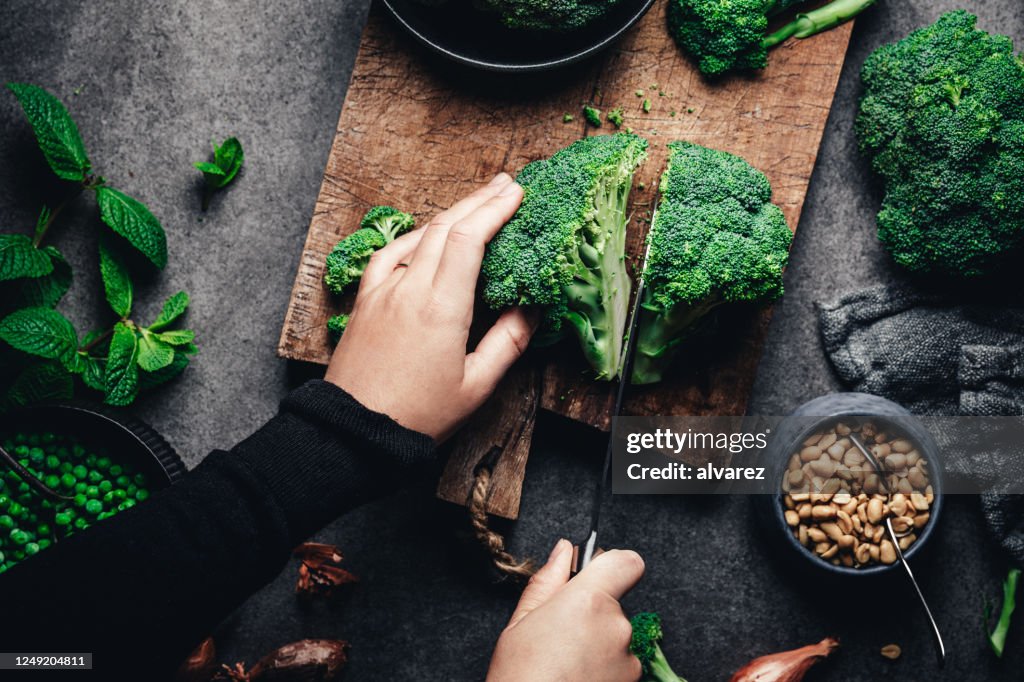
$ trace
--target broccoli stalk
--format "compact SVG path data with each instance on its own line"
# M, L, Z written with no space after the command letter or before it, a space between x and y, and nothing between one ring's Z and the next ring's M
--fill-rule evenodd
M631 380L635 385L660 382L684 342L713 309L725 304L771 302L783 293L782 274L786 264L792 235L779 208L770 202L771 188L767 178L740 157L685 142L669 143L670 159L660 184L661 199L649 233L650 251L644 275L645 285L638 330L636 353Z
M837 0L809 12L799 14L789 23L772 33L768 33L769 19L782 12L807 0L733 0L726 2L719 0L670 0L668 13L670 33L683 50L695 58L701 72L709 76L717 76L733 70L758 69L767 66L768 50L791 37L803 39L833 28L851 19L875 3L877 0Z
M653 682L685 682L685 680L676 674L670 666L660 646L663 634L660 616L654 613L638 613L630 619L633 630L630 646L630 650L640 661L643 667L644 679Z
M627 319L631 282L625 260L625 243L628 199L634 170L646 156L647 141L628 132L581 139L547 159L528 164L516 179L524 187L524 199L516 214L489 244L482 268L484 300L493 308L523 304L545 307L544 326L534 343L552 343L573 332L598 379L610 380L619 374L623 335Z
M409 214L401 212L389 206L375 206L366 213L360 223L360 228L347 237L338 242L327 257L324 278L325 285L333 294L340 294L352 284L360 279L373 253L388 244L398 236L414 227L414 218Z

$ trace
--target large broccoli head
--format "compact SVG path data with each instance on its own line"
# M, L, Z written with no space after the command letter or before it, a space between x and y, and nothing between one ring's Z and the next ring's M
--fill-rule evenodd
M582 138L548 159L527 164L516 179L524 187L524 198L518 211L488 246L482 269L485 301L494 308L527 303L546 307L543 339L554 342L570 328L578 337L585 356L600 379L611 379L619 373L623 332L627 319L631 282L624 257L628 199L634 170L646 156L647 141L630 133Z
M632 627L632 635L630 645L630 651L640 660L645 675L644 679L654 682L685 682L670 667L660 645L663 635L661 619L656 613L645 612L634 615L630 620Z
M618 0L481 0L480 5L496 12L505 26L509 28L540 31L565 32L581 29L601 17L617 4Z
M778 298L783 292L782 270L786 267L792 235L779 208L771 203L771 187L766 177L740 157L685 142L669 143L670 159L660 185L661 198L649 235L650 251L644 277L645 286L632 381L640 385L660 381L682 343L702 318L720 304L739 302L767 302Z
M861 74L865 90L855 127L861 147L885 182L886 194L878 219L878 236L897 262L913 271L976 276L994 268L1002 255L1020 244L1024 233L1024 64L1015 54L1011 38L989 34L975 27L976 17L964 11L954 11L896 43L879 48L866 60Z
M669 0L668 9L669 30L676 42L695 59L701 72L709 76L717 76L730 71L764 68L767 64L768 51L791 37L807 38L842 24L872 5L877 0L836 0L823 6L801 14L772 32L768 32L770 20L775 15L807 0Z

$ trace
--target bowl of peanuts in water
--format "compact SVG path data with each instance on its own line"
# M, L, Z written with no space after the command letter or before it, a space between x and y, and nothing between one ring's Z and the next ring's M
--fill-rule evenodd
M840 393L823 396L804 404L781 424L767 453L779 486L777 495L772 495L772 518L785 537L784 541L808 563L828 572L852 575L879 575L900 569L896 544L908 562L924 548L936 525L942 508L942 488L939 449L929 432L902 406L877 396L861 393ZM881 467L880 473L853 440L867 448ZM887 530L886 520L891 520L895 543Z

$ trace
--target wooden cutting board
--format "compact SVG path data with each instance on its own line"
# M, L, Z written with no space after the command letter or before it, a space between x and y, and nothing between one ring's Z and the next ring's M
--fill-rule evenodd
M632 202L629 251L636 255L648 223L641 220L653 206L669 140L683 139L741 155L771 179L774 201L781 206L792 230L797 225L852 30L851 23L806 41L793 40L773 50L767 70L708 84L677 48L665 31L665 0L658 0L648 14L614 47L588 63L550 74L510 76L468 71L441 60L415 44L376 4L372 6L340 117L279 342L279 356L326 365L331 351L324 324L329 316L350 308L351 300L330 297L322 283L324 259L337 241L357 228L361 215L374 204L390 204L415 213L420 224L502 170L512 173L583 136L613 132L610 123L597 130L585 124L579 110L588 102L604 110L623 107L627 125L650 141L649 159L638 172ZM504 452L493 468L488 511L516 519L536 406L607 430L613 386L588 380L580 356L569 347L534 355L521 363L455 446L437 493L444 499L465 504L479 460L495 445ZM711 343L694 343L670 378L658 386L632 391L625 414L744 414L771 311L740 308L724 316ZM651 99L651 112L642 112L642 99ZM572 123L562 123L565 112L576 116Z

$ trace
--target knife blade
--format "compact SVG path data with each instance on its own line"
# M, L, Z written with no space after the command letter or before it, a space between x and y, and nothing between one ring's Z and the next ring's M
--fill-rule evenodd
M647 240L639 275L621 354L621 361L615 400L611 416L613 420L621 414L624 399L631 377L636 346L636 333L638 326L639 315L644 296L646 268L650 250L650 240ZM600 551L597 544L600 519L612 463L613 447L612 431L609 432L602 471L595 487L591 513L590 529L585 540L574 547L573 572L577 573L587 566Z

